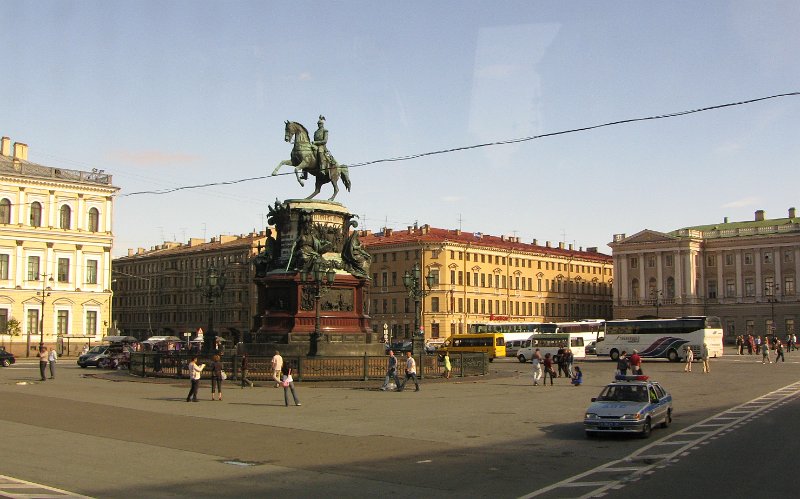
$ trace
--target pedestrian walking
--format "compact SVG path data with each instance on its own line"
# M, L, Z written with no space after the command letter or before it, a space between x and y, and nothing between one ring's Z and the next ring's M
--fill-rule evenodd
M579 366L575 366L571 382L572 385L577 387L581 385L582 383L582 372Z
M629 359L629 363L631 368L631 374L636 375L642 375L643 373L641 366L642 360L638 352L638 350L634 349L632 354Z
M54 379L55 373L55 369L58 356L54 348L51 347L48 354L48 360L50 375L50 379Z
M709 353L708 348L706 343L703 343L701 350L701 358L703 366L703 373L710 373Z
M687 344L684 346L685 352L685 366L684 371L690 373L692 370L692 363L694 359L694 354L691 346Z
M253 382L248 379L247 376L249 367L249 363L247 354L243 353L240 365L241 377L241 386L242 390L245 386L253 387Z
M212 355L212 361L210 365L211 373L211 400L215 400L215 388L218 395L218 400L222 400L223 367L218 354Z
M288 407L289 406L288 393L290 389L292 396L296 406L302 406L296 394L292 376L291 373L291 368L288 368L286 373L282 373L281 380L281 384L284 390L284 396L285 406Z
M44 346L40 346L38 355L39 359L40 381L46 381L46 367L47 369L49 355L47 350Z
M775 364L776 362L776 365L779 359L781 360L781 362L785 362L784 354L784 350L782 344L778 339L775 346L776 354Z
M744 341L743 337L740 335L736 337L736 347L738 355L743 355L743 351Z
M758 355L761 351L762 344L762 340L761 336L757 336L755 339L755 354Z
M81 350L81 355L85 355L89 351L89 347L88 344L85 344Z
M444 370L443 377L449 379L451 376L452 367L448 352L445 352L443 360L444 364Z
M562 360L564 375L571 378L573 374L574 355L569 347L565 347L564 351L562 355Z
M617 363L616 375L620 375L625 376L627 375L627 371L629 367L629 360L627 356L627 351L622 351L619 356Z
M388 390L388 387L390 379L393 379L395 385L395 389L399 389L401 385L397 375L397 359L394 354L393 350L389 350L389 356L388 361L387 370L384 382L380 389L384 391Z
M404 380L400 386L397 390L399 392L403 391L405 385L409 379L412 379L415 385L415 391L420 391L419 384L417 378L416 368L416 364L415 360L412 355L412 352L408 351L406 353L407 357L406 364L406 376Z
M271 366L273 373L273 378L276 383L275 387L281 387L281 380L283 365L283 359L278 350L276 350L274 355L271 360Z
M547 378L550 377L551 387L553 384L553 378L556 377L556 373L553 367L553 361L550 353L546 353L543 362L544 366L544 370L543 385L546 385Z
M533 354L532 362L534 387L539 385L539 381L542 377L542 359L540 349L536 348Z
M186 402L198 402L197 396L201 374L206 364L197 365L198 357L193 355L189 364L189 372L191 384L189 394L187 395Z
M771 364L772 362L769 356L769 352L767 348L766 347L762 349L762 365L769 363Z

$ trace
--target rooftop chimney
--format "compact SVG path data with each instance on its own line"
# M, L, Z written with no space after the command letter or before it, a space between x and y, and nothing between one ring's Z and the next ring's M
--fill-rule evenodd
M570 250L573 250L573 245L571 242L568 246L569 251Z
M27 160L28 156L28 147L25 143L14 142L14 159L21 160Z
M387 237L393 236L392 235L393 233L393 229L389 228L385 228L384 231L384 236Z
M11 142L9 137L2 137L2 139L0 139L0 154L2 154L2 156L10 156L11 154Z
M763 210L757 210L755 213L755 221L764 221L765 219L765 211Z
M546 241L546 247L549 248L551 247L551 243L550 241Z
M538 245L538 240L535 238L533 239L531 244L535 246Z
M727 224L729 220L727 216L725 217L724 218L724 222L722 222Z
M128 255L126 256L133 256L135 252L135 250L131 248L130 247L127 251Z
M560 250L561 249L564 249L564 242L559 242L558 246Z
M795 207L791 207L788 211L788 217L791 218L796 218L796 211Z
M407 233L409 234L413 234L413 226L407 226Z

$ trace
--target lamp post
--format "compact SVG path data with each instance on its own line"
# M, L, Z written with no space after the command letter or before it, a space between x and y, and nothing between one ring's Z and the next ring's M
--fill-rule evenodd
M42 281L42 291L37 293L40 297L42 307L40 325L41 326L39 347L40 349L44 346L43 342L44 334L45 302L47 297L51 295L50 288L51 290L54 283L53 275L45 274L39 274ZM28 327L27 336L27 346L26 357L30 357L31 332L30 327ZM49 281L50 286L46 287ZM49 277L49 279L45 278Z
M403 282L409 296L414 302L415 311L414 316L414 335L419 338L424 336L420 329L421 318L420 315L421 311L420 302L423 298L429 294L434 282L434 277L430 272L425 278L425 283L428 289L424 289L421 276L421 271L418 263L415 264L411 272L406 271L403 276Z
M321 333L320 302L324 291L331 288L335 281L336 276L336 272L332 265L324 265L317 259L313 265L310 271L304 270L300 271L300 280L303 286L303 290L312 294L314 299L315 319L314 330L312 334L310 343L309 356L317 356L318 344L322 337Z
M195 285L196 289L200 290L207 300L209 305L209 318L207 334L204 335L203 352L207 354L216 343L216 339L217 335L214 331L214 303L216 298L221 298L225 287L226 281L224 271L220 272L215 267L211 266L206 271L205 276L199 275L195 275Z
M660 300L663 295L662 290L652 289L650 293L653 304L656 309L656 318L659 318L659 309L661 305Z
M776 293L779 292L779 285L775 283L769 283L765 288L765 293L767 296L767 300L771 306L771 331L768 331L768 334L772 334L774 336L776 330L775 321L775 313L774 309L777 298Z

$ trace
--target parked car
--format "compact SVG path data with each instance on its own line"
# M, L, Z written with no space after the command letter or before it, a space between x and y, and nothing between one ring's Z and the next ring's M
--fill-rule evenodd
M82 369L90 366L100 367L100 361L108 358L109 354L110 346L98 345L93 347L85 354L83 354L78 358L77 363Z
M597 351L596 350L597 345L597 341L591 341L585 345L585 351L586 355L596 355Z
M390 349L396 353L394 354L403 353L409 351L413 351L413 342L409 340L405 341L394 342L390 345L386 347L387 354Z
M644 438L649 436L653 425L658 424L665 428L672 422L672 396L655 381L650 381L647 376L638 375L626 376L619 375L615 381L607 385L596 398L591 398L592 402L585 413L584 426L587 437L593 437L600 433L637 433Z
M5 348L0 346L0 364L4 367L9 367L10 365L15 363L15 356L9 352L5 350Z

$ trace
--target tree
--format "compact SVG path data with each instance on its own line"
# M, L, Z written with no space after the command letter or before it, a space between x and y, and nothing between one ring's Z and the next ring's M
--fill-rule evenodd
M12 318L7 321L6 326L5 334L12 336L19 336L21 333L21 324L16 318Z

